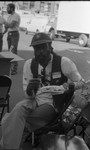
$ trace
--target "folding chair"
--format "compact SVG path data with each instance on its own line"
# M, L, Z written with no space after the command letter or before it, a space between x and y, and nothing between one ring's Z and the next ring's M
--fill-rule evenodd
M12 81L9 76L5 75L0 75L0 106L1 110L0 115L0 122L4 113L5 108L7 107L7 112L9 112L9 104L10 92L9 94L11 86L12 82Z
M35 132L31 133L30 134L28 130L27 132L29 133L28 136L27 135L24 139L24 142L30 141L32 142L32 146L37 147L39 141L41 136L44 134L47 134L49 132L53 132L55 134L64 134L66 132L64 128L62 126L62 116L63 114L71 103L72 103L74 96L74 91L68 90L70 91L67 91L63 94L55 95L53 96L54 100L54 105L58 110L59 111L53 121L45 126L41 128L36 130ZM27 122L28 124L28 119Z

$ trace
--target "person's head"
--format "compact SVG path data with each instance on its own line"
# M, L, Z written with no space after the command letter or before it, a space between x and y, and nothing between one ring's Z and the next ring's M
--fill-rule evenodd
M50 53L52 52L52 45L51 47L52 41L48 35L44 33L36 33L33 37L31 43L30 47L31 45L34 49L34 51L35 59L44 67L47 65L51 57Z
M11 13L15 12L15 4L11 3L10 2L7 6L7 13L9 14L13 14Z

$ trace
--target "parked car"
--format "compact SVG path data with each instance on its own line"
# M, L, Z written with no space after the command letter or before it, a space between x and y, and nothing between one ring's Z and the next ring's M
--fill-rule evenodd
M48 17L46 16L41 16L37 15L35 16L30 20L29 21L28 23L27 21L27 25L26 34L30 33L28 32L34 33L38 31L39 32L44 32L47 24L48 24Z
M26 30L27 26L27 25L31 20L34 16L30 11L24 10L16 10L16 14L17 12L19 14L21 19L20 24L20 29Z

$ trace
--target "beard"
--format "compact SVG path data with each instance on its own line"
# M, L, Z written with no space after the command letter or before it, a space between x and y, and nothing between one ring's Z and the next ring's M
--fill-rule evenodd
M9 9L8 14L12 14L12 11L10 10Z
M47 56L38 56L40 57L36 56L35 58L36 60L41 66L46 67L48 63L51 58L51 55Z
M44 53L40 53L38 54L37 52L36 54L34 50L35 59L40 65L44 67L47 66L48 63L51 58L51 54L50 50L48 50Z
M38 63L41 63L39 64L43 66L45 62L45 57L38 57L36 56L35 58Z

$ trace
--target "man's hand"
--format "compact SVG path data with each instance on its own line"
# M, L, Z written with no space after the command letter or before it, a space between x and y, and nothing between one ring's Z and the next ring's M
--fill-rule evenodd
M5 24L5 28L7 28L8 30L9 26L7 22L6 21Z
M33 78L35 79L31 79L27 87L27 91L26 89L28 95L31 96L32 96L32 92L33 94L32 90L33 91L36 93L40 85L40 80L37 78Z
M68 83L64 83L63 86L66 90L69 90L69 84Z
M3 33L1 33L0 36L0 38L3 38Z
M12 28L16 26L17 25L17 21L14 20L10 23L6 22L5 26L7 27L5 28Z
M66 90L75 90L75 84L73 83L64 83L63 86Z

